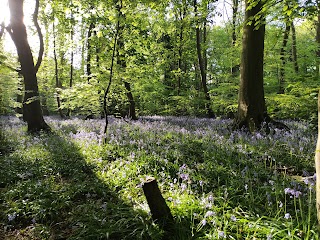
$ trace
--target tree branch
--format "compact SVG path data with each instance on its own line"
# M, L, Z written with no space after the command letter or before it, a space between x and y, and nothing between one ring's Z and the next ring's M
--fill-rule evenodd
M44 46L43 37L40 26L39 27L38 18L39 4L39 0L36 0L36 4L35 9L33 16L33 21L35 26L37 30L38 36L39 36L40 46L37 62L35 66L35 69L36 73L37 73L42 62L43 55L44 51Z

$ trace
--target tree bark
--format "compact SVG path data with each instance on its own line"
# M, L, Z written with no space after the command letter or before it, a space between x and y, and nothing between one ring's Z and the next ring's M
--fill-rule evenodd
M315 156L315 160L316 178L316 207L317 211L318 225L320 225L320 92L319 90L318 97L318 135L316 147Z
M129 103L129 112L128 117L133 120L138 120L137 115L136 117L135 103L131 89L131 85L130 83L125 81L124 84L126 89L126 93Z
M294 69L295 73L299 73L299 68L297 54L297 47L296 32L294 23L292 20L291 24L292 40L292 57L294 65Z
M200 24L198 19L196 22L196 44L198 59L199 66L200 70L201 80L202 85L205 96L206 102L206 107L207 113L209 118L213 118L216 116L215 115L211 107L211 100L208 89L207 84L206 70L205 67L206 63L204 56L202 56L201 43L201 33L199 24ZM197 1L198 0L194 0L194 5L195 17L198 18Z
M316 42L318 46L316 53L317 61L317 73L316 73L319 78L320 74L320 14L319 12L318 17L316 29ZM320 0L317 1L318 5L318 11L320 11Z
M234 48L236 44L237 38L236 27L236 23L238 10L239 4L239 0L233 0L232 11L232 47ZM234 77L239 71L239 66L238 64L231 66L231 72Z
M243 29L242 55L241 58L241 73L238 106L238 111L235 124L236 128L248 127L250 131L254 131L260 128L263 122L269 119L265 103L263 81L263 65L264 45L265 29L264 16L260 16L258 23L254 17L261 13L263 5L262 1L257 2L256 5L249 9L248 8L250 0L246 0L245 3L246 10L245 15L245 23ZM250 21L252 21L250 25Z
M287 20L286 23L283 39L282 45L280 51L280 59L281 61L279 77L279 88L278 93L280 94L284 94L285 76L285 64L286 66L285 52L288 41L288 39L290 31L290 25Z
M18 54L19 61L21 65L21 74L23 75L24 81L25 90L23 106L23 112L24 118L28 125L28 131L33 132L37 132L43 130L48 130L50 129L44 120L40 103L40 99L37 80L36 71L30 46L27 39L27 35L26 28L23 22L23 0L9 0L9 7L11 16L10 20L10 24L7 29L16 47Z

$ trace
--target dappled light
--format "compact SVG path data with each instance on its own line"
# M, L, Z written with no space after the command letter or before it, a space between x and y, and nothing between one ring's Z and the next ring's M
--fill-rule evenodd
M54 0L50 1L30 0L0 0L0 240L119 239L183 240L192 239L295 239L318 240L320 235L320 139L315 129L320 128L319 93L320 59L320 18L319 1L227 0L192 0L135 1L125 0L104 1Z
M134 239L142 238L160 239L164 232L152 224L147 203L142 190L142 182L148 175L156 178L173 215L175 223L172 239L206 238L211 239L223 235L238 238L244 234L251 239L255 237L262 238L273 235L283 238L287 235L287 231L298 237L304 235L315 236L312 230L316 224L315 207L311 203L315 197L312 159L315 137L305 123L290 121L286 122L292 131L276 130L272 135L261 132L252 135L247 132L229 130L230 120L216 120L182 117L144 117L137 121L128 122L111 118L106 144L102 144L104 120L82 120L78 118L63 120L52 118L45 118L54 131L49 134L31 135L24 133L25 125L15 117L1 118L3 142L12 149L1 154L1 197L4 201L1 206L2 211L1 222L7 236L13 236L24 229L26 236L76 238L91 238Z

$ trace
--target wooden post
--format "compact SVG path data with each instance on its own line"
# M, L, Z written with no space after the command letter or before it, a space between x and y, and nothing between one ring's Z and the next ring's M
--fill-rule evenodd
M147 178L145 182L143 184L143 190L145 195L151 212L152 218L155 222L159 224L165 231L169 231L172 227L174 223L172 214L171 214L170 210L165 201L159 189L157 182L155 178Z
M316 148L315 155L315 159L316 177L316 205L318 222L319 226L320 224L320 92L319 90L318 97L318 135Z

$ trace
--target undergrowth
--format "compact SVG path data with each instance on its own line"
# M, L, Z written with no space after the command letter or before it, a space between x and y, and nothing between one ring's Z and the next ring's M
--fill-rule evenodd
M51 117L46 119L54 133L27 134L25 124L15 117L1 117L0 187L0 236L5 239L207 239L319 239L316 218L313 155L316 138L315 134L306 123L287 121L286 124L292 128L290 132L276 130L270 134L259 132L249 134L243 131L230 131L230 120L215 120L179 117L145 117L133 122L111 119L107 137L103 134L104 121L74 119L62 120ZM149 176L155 177L173 215L175 222L172 233L168 236L157 224L152 221L142 189L143 181ZM108 144L102 144L105 136Z

